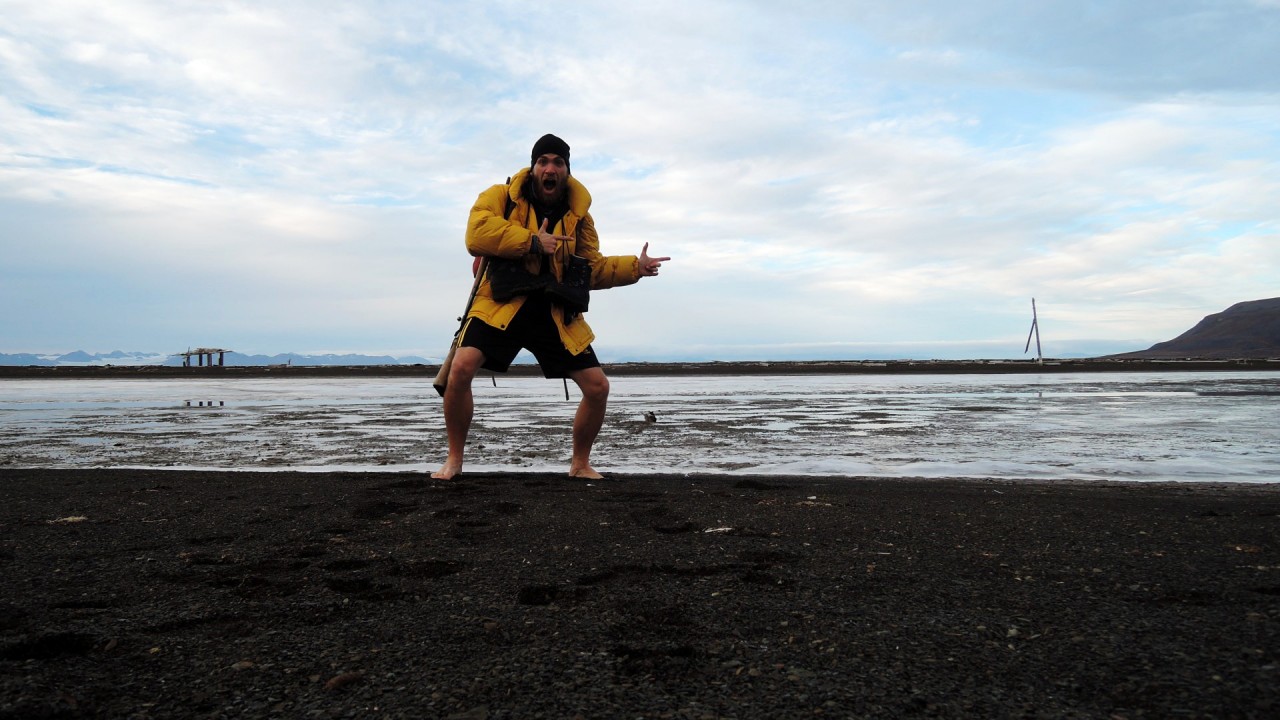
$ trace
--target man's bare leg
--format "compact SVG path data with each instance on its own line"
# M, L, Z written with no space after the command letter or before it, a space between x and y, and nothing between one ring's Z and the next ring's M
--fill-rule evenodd
M573 426L573 453L568 474L572 477L602 480L603 476L590 465L590 454L595 441L603 424L609 391L609 381L600 367L571 372L570 376L582 391L582 398L576 413Z
M484 354L474 347L462 347L457 349L451 366L443 401L443 405L448 445L448 455L442 467L430 476L436 479L450 480L462 471L466 441L474 412L472 382L484 360Z

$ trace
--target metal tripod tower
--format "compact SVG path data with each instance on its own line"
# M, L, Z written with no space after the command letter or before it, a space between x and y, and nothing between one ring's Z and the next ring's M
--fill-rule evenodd
M1032 298L1033 319L1026 346L1024 349L1025 354L1029 349L1033 334L1035 339L1037 348L1037 364L1043 364L1043 356L1042 354L1035 298Z

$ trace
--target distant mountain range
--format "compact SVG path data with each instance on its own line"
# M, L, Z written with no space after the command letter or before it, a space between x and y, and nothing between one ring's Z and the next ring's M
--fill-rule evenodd
M179 366L183 364L183 357L159 353L115 351L108 353L89 353L82 350L63 354L0 353L0 366L42 366L47 367L70 366ZM397 358L390 356L374 356L355 354L332 354L310 355L287 353L272 356L260 355L248 355L229 351L223 358L225 366L267 366L271 365L326 366L397 365L432 364L440 361L413 356Z
M1208 315L1188 331L1169 341L1158 343L1147 350L1108 356L1114 358L1157 359L1253 359L1280 358L1280 297L1238 303L1219 313Z
M1219 313L1208 315L1188 331L1169 341L1158 343L1146 350L1103 356L1107 358L1164 360L1171 359L1257 359L1280 358L1280 297L1238 303ZM108 353L75 352L62 354L0 353L0 366L74 367L79 366L179 366L183 364L182 356L148 352L115 351ZM274 365L325 366L432 365L440 362L439 358L376 356L356 354L332 354L310 355L287 353L270 356L227 352L224 357L225 366L270 366Z

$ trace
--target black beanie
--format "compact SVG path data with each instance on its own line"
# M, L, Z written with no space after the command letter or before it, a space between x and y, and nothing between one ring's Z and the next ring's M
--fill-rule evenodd
M564 140L552 134L546 134L539 139L533 147L531 155L531 167L536 164L538 158L544 154L553 154L558 155L564 159L566 166L566 170L572 173L569 167L570 153L570 147Z

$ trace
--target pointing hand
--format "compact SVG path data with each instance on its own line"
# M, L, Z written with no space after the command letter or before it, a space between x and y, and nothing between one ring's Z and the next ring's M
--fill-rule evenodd
M548 221L544 219L538 231L535 235L535 241L543 253L549 255L553 255L559 242L571 240L568 236L555 235L548 231Z
M654 258L647 255L648 243L645 243L639 258L639 265L641 277L651 277L657 275L662 263L670 260L670 257L658 257Z

